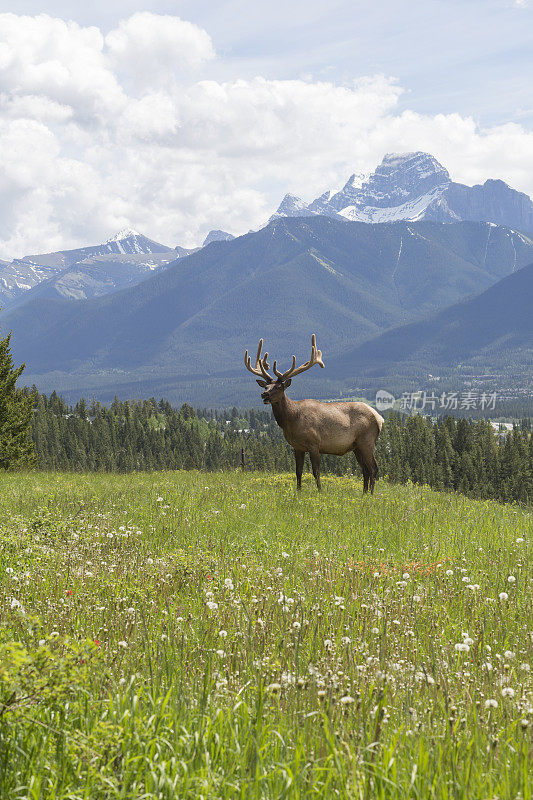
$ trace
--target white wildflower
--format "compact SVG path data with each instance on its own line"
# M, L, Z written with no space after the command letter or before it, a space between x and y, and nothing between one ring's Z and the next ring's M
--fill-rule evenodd
M349 695L346 695L340 698L340 702L343 706L347 706L353 704L355 701L353 697Z

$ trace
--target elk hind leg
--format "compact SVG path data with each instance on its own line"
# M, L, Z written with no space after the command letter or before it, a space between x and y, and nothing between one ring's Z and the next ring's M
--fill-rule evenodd
M368 491L370 478L370 473L368 469L361 453L357 447L354 447L354 451L356 458L361 470L363 477L363 495Z
M318 491L321 491L320 472L320 452L310 452L310 457L312 468L313 473L317 485Z
M374 454L374 442L370 443L359 443L359 451L367 472L370 491L373 495L375 484L379 474L378 466Z

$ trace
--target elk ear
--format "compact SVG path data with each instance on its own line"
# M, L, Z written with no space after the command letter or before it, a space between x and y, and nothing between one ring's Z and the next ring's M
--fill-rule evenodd
M260 387L265 388L268 386L267 382L257 379L256 381Z
M288 388L291 384L292 383L292 379L289 378L283 383L284 389Z

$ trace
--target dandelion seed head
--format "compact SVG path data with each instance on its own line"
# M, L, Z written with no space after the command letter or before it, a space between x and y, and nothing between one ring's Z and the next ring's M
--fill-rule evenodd
M340 698L340 702L343 706L347 706L352 704L355 702L354 698L350 695L346 695Z

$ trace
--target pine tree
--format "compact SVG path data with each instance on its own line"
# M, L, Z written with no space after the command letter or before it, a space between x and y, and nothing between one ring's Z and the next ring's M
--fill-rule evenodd
M16 383L26 365L15 368L10 349L10 343L11 333L4 338L0 340L0 469L16 469L32 465L34 458L34 447L31 435L31 426L33 411L33 396L26 393L16 387Z

